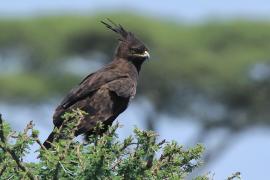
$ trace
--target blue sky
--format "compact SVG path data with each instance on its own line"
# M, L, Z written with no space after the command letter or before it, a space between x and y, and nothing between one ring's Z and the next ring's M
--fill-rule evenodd
M189 21L200 20L209 18L233 18L237 17L270 19L270 1L264 0L221 0L217 1L209 0L197 0L181 1L177 0L171 1L158 0L152 1L139 0L135 1L117 0L112 0L108 1L102 0L97 1L83 0L69 1L71 0L58 0L54 1L50 0L23 0L25 1L17 0L1 1L0 12L0 16L11 16L32 15L55 14L61 14L65 12L79 14L91 14L100 11L117 10L121 10L125 9L131 11L138 12L154 16L161 16L169 18L188 20Z

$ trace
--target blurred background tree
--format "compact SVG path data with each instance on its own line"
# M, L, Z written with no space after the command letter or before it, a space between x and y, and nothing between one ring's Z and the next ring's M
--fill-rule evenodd
M202 23L188 23L121 12L122 13L101 13L86 16L70 15L46 16L20 19L14 18L1 18L0 23L0 97L3 104L21 104L21 106L51 103L50 109L51 113L63 96L86 75L110 61L117 43L115 35L105 29L98 21L108 17L121 24L129 30L136 33L150 47L151 59L142 69L138 93L135 102L144 116L143 120L145 128L157 130L165 115L168 125L174 121L192 121L199 126L187 144L206 143L207 152L205 156L205 162L209 163L213 161L242 134L255 127L270 127L269 113L270 101L270 63L270 26L269 21L237 19L222 21L213 20ZM46 117L47 124L51 123L50 116ZM149 104L150 108L144 108L144 103Z

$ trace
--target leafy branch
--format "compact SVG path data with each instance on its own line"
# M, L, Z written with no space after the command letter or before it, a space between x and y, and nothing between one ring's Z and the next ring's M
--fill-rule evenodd
M88 137L88 142L83 144L73 139L78 124L85 114L84 112L77 109L63 116L66 125L54 130L57 134L51 148L47 149L43 146L38 137L38 131L34 129L32 121L28 124L22 133L16 133L12 132L8 124L4 122L0 115L0 174L2 179L14 178L18 178L35 180L40 179L99 179L171 179L185 179L191 172L202 164L200 158L204 150L203 145L198 145L192 148L186 149L175 142L158 141L158 135L152 131L145 131L135 128L133 136L129 136L120 141L116 132L120 126L117 122L107 130L103 135L95 134ZM39 150L39 161L34 163L29 163L23 162L23 157L27 154L33 143L39 144L41 148ZM206 180L210 178L207 175L195 177L198 180ZM104 125L98 123L95 132L99 132Z
M0 113L0 139L1 137L0 147L3 151L8 153L16 163L18 168L25 172L29 179L33 180L37 180L37 178L24 164L20 159L18 155L17 155L15 150L9 146L7 142L6 143L6 138L4 132L4 126L2 116ZM32 122L30 122L27 126L24 132L24 134L27 134L27 131L30 129L32 129ZM1 169L1 175L6 170L7 166L6 165L2 168Z

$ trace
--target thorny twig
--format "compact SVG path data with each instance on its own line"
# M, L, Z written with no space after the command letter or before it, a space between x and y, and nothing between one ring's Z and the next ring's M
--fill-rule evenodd
M65 158L68 151L72 142L71 140L69 141L68 141L64 149L64 150L59 157L59 163L58 161L57 166L55 170L54 179L58 179L59 170L60 166L64 169L63 170L67 173L64 167L61 162ZM77 129L77 128L80 123L84 116L82 112L78 110L78 111L73 110L73 112L78 114L79 118L79 119L76 125L75 126L76 128L73 128L71 131L71 136L75 137L74 136L75 132ZM58 128L58 132L62 132L60 131L64 128L63 125L66 124L65 122L69 120L70 119L65 119L64 123L61 125L59 129ZM44 148L46 149L45 146ZM74 119L76 119L75 117Z
M31 173L27 167L22 164L19 158L13 150L8 147L7 147L4 145L0 144L0 149L1 147L4 151L8 152L16 163L19 168L23 171L26 172L27 176L32 180L37 180L37 178Z
M237 173L233 173L229 178L228 176L227 180L233 180L235 178L242 179L240 177L241 173L239 172L235 172Z
M33 180L37 180L37 177L36 177L31 173L27 167L23 165L24 164L20 161L19 157L17 157L16 153L10 148L6 145L6 139L4 135L3 120L1 114L0 115L0 136L2 144L1 142L0 144L0 148L1 148L6 152L8 152L16 163L19 168L26 173L29 178L29 179Z
M0 172L0 178L2 174L3 174L7 167L7 165L4 165Z
M7 135L7 139L9 139L9 137L13 138L14 139L18 138L20 136L16 135L16 131L15 131L11 132L11 133Z
M111 170L115 170L116 166L120 164L122 161L122 159L120 157L111 168Z
M60 167L60 163L58 162L56 166L56 168L54 172L53 180L58 180L59 169Z
M1 115L0 113L0 137L2 142L5 143L4 131L2 130L4 130L3 125L2 113Z
M38 138L35 138L35 140L40 147L44 150L47 150L45 146L42 144Z
M24 130L24 133L26 136L28 131L33 129L33 121L30 121L27 125Z
M82 145L78 145L76 148L76 153L78 157L79 162L83 170L85 169L85 167L82 160L81 161L81 157L80 146Z
M74 176L74 174L72 174L72 172L64 167L64 165L59 161L60 166L61 166L65 173L70 174L72 176Z

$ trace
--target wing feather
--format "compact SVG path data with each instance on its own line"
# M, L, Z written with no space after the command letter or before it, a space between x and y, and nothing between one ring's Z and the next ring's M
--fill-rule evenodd
M71 90L63 100L60 105L61 107L65 109L69 107L78 101L85 98L85 97L89 96L103 85L112 81L119 79L128 77L128 75L119 72L111 71L98 71L95 73L93 73L89 75L85 78L82 81L79 85Z
M133 98L135 96L136 92L136 82L131 79L132 78L126 77L124 77L110 82L106 84L109 90L115 92L119 97L128 98Z

